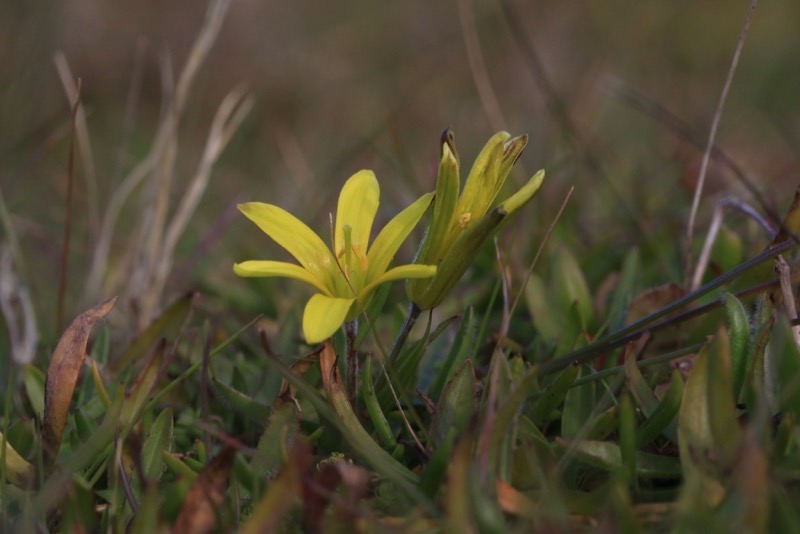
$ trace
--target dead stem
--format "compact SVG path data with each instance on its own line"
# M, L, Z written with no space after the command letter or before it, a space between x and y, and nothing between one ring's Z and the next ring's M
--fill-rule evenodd
M411 330L415 324L422 310L414 303L412 302L409 307L406 318L398 335L389 353L388 360L391 364L396 359L405 343Z
M717 106L710 129L707 143L702 160L687 226L686 260L685 265L685 286L689 285L691 281L692 257L692 241L696 215L704 186L707 169L726 98L734 76L752 17L757 5L757 0L752 0L750 7L740 34L734 54Z
M356 397L358 374L358 357L356 348L357 326L357 320L347 321L344 324L346 343L346 364L347 368L346 375L346 393L351 405L355 410L356 402Z
M78 78L76 97L73 102L71 117L71 130L67 174L67 181L66 212L63 233L63 246L60 264L59 287L57 297L57 309L56 332L62 331L64 320L64 304L66 291L69 253L71 232L73 203L74 174L75 133L77 114L79 109L80 101L81 80Z

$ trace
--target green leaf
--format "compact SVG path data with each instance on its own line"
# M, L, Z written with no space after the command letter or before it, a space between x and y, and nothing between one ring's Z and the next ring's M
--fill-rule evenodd
M535 327L540 336L549 343L558 338L563 329L564 319L557 306L554 298L551 298L549 291L542 278L535 273L532 273L526 285L524 294L527 306Z
M616 405L596 415L591 421L586 435L586 439L591 440L602 440L618 430L619 424L619 409Z
M620 330L625 326L627 310L631 302L639 291L640 265L640 256L638 248L634 248L628 252L623 263L619 278L611 296L608 316L609 326L609 331L614 332Z
M637 482L636 477L637 458L635 436L636 421L634 409L629 396L623 393L620 403L619 412L619 443L623 478L628 486L635 486Z
M151 426L142 447L141 460L142 471L148 480L160 480L164 466L162 452L170 452L173 439L173 416L172 409L168 408L161 412Z
M38 420L41 421L43 417L44 407L45 374L38 368L30 364L26 364L23 369L23 381L26 395Z
M257 446L258 454L254 455L250 465L254 472L262 478L272 478L281 464L287 460L287 452L291 447L297 435L299 421L296 406L292 403L284 403L274 410L265 429L260 438Z
M610 471L616 471L623 468L622 455L619 444L607 441L591 441L585 440L571 443L558 437L556 442L561 446L574 452L576 458L596 467ZM679 461L676 457L637 451L636 456L636 476L643 479L679 479L682 474L681 466Z
M570 249L563 245L558 247L552 259L551 272L552 279L551 283L555 290L555 294L558 300L561 312L564 313L576 303L582 329L591 329L594 323L594 314L592 308L592 301L588 286L576 257Z
M80 442L84 442L89 438L96 428L96 424L81 410L77 410L73 411L73 419L75 423L75 428Z
M138 335L119 358L112 360L109 369L112 374L117 374L128 365L141 359L148 355L161 338L174 338L182 325L186 322L191 311L197 294L193 292L189 292L176 300L153 322Z
M596 382L589 382L582 385L573 387L569 389L564 399L564 406L562 411L561 428L561 435L566 438L573 438L579 435L582 429L591 418L594 413L596 402L596 396L595 392L596 386ZM579 372L578 377L583 376L587 376L588 372L585 366L581 366Z
M359 328L356 337L355 346L360 346L362 342L371 331L370 325L375 325L380 314L384 308L391 290L391 284L381 284L374 293L364 313L366 315L365 328Z
M397 446L397 442L391 429L391 427L382 410L375 391L371 366L373 358L369 356L366 359L361 380L362 390L362 396L372 423L385 447L389 449L393 449Z
M0 448L4 449L0 457L4 457L6 463L2 467L4 470L5 475L3 479L8 481L20 488L32 488L35 483L35 479L36 471L33 465L28 462L7 442L2 434L0 434Z
M769 523L771 507L771 494L772 482L770 478L770 468L766 452L758 443L755 432L748 432L742 444L742 450L738 457L733 473L730 490L717 511L718 516L728 525L727 531L756 532L776 531L767 529Z
M774 329L769 349L777 360L777 371L775 375L776 384L779 392L779 405L784 416L790 413L795 421L800 420L800 353L794 342L790 324L783 318Z
M697 507L711 509L721 502L725 493L725 475L731 467L741 440L741 432L735 412L735 404L732 393L732 381L727 330L722 325L712 340L703 347L697 356L685 387L679 414L679 446L681 462L686 480L682 493L683 506L693 509Z
M428 504L426 497L416 488L418 477L381 448L364 429L351 407L343 389L336 389L328 400L322 397L319 392L300 377L296 376L276 358L270 356L267 361L296 389L298 393L313 405L321 417L333 424L341 433L357 454L378 472L402 489L410 496L422 504ZM325 345L332 351L329 340Z
M137 422L142 413L144 407L150 399L154 388L159 377L163 354L165 347L165 342L163 339L156 347L146 365L137 378L122 408L121 421L123 425L131 424Z
M216 378L212 378L211 382L215 392L217 392L224 404L231 408L235 411L244 415L255 422L262 422L267 419L271 411L269 407L236 389L225 384Z
M714 337L709 347L707 384L709 420L714 441L717 451L717 460L725 467L732 465L736 459L743 435L736 411L736 400L733 395L731 360L729 341L726 328L721 326Z
M746 260L743 240L739 235L723 225L721 227L713 246L711 254L711 260L718 265L719 271L724 272L728 272Z
M474 356L477 343L477 320L472 306L469 306L465 314L461 319L459 327L447 356L439 368L434 377L431 385L428 389L428 395L434 399L439 399L442 391L447 381L451 379L456 370L469 358Z
M198 473L187 464L175 455L168 452L163 449L160 453L165 464L169 470L177 476L185 478L187 482L192 483L196 480Z
M120 384L114 397L113 401L101 423L87 441L82 444L80 448L72 453L59 467L65 472L70 473L80 471L87 467L90 463L102 461L110 454L115 434L119 424L123 405L125 400L124 384Z
M403 349L394 361L390 361L386 368L397 396L402 401L410 397L418 381L419 366L427 348L430 335L430 323L428 323L424 334L421 339ZM384 380L379 382L376 394L382 409L387 413L395 408L396 404L389 385Z
M439 401L436 406L436 412L432 420L430 434L433 447L437 447L463 433L476 412L476 403L475 399L476 383L474 371L470 360L467 360L448 383L445 388Z
M742 303L733 294L724 292L722 297L725 304L728 318L728 329L733 379L733 393L735 399L739 399L745 380L747 371L752 359L749 317Z
M679 371L674 371L671 378L670 386L656 407L647 416L645 420L636 430L636 448L641 448L648 444L662 433L677 444L677 417L680 407L684 385Z
M527 415L534 424L539 424L544 423L551 419L553 412L564 400L572 385L578 377L580 369L578 363L573 363L563 370L556 378L551 385L547 386L535 402Z
M129 532L132 534L152 534L158 531L160 515L159 487L154 485L147 488L141 501L137 512L131 524Z
M769 404L770 412L777 412L779 408L777 404L778 392L778 387L775 381L773 371L767 372L768 364L767 351L776 320L774 305L767 295L763 295L758 302L757 309L753 319L755 326L755 333L753 337L753 349L751 366L749 370L750 382L745 384L744 400L748 406L756 406L760 401L759 395L765 395Z

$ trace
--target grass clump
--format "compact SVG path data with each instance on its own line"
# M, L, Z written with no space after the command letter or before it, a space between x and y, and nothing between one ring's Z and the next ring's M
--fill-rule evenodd
M109 194L104 210L96 210L95 238L83 268L66 270L71 254L69 218L81 211L70 195L57 301L56 337L40 343L23 253L4 204L0 209L9 244L0 264L0 299L12 358L7 358L0 453L0 501L4 531L393 532L713 531L790 532L798 529L800 346L793 259L800 209L797 195L783 218L767 213L758 222L774 231L769 237L722 227L712 231L695 264L680 246L647 242L625 249L588 250L575 241L570 201L581 189L570 190L545 230L528 231L523 215L541 208L537 192L560 187L539 171L508 195L503 188L529 138L500 132L489 138L462 184L459 155L451 128L439 139L436 187L395 210L378 208L378 182L370 170L357 173L344 185L335 219L319 235L276 204L243 203L241 210L300 263L260 259L236 264L236 274L268 278L243 281L226 272L222 282L205 280L206 294L174 292L179 245L205 192L213 168L254 104L249 93L236 88L222 99L196 170L181 193L175 196L180 127L196 75L221 26L227 3L215 0L174 88L167 91L163 114L150 149ZM317 290L299 314L304 301L276 276L307 282ZM653 269L652 260L679 257L668 269ZM664 286L653 273L683 273ZM75 92L73 126L79 123L79 94ZM371 231L375 219L387 222L375 237ZM120 232L127 211L133 231ZM89 141L74 128L77 145ZM405 292L387 283L403 279ZM407 261L407 242L418 251Z

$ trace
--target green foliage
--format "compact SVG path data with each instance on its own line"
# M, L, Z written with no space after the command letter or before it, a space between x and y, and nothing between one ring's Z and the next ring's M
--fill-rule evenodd
M547 161L552 183L542 182L542 171L523 183L510 174L527 142L537 158L553 149L534 131L531 138L497 132L477 158L463 186L451 129L440 139L436 195L396 185L403 197L420 198L409 211L377 210L377 188L369 170L357 173L367 193L343 195L342 221L314 237L288 213L250 204L245 210L268 210L255 221L305 265L260 261L237 266L242 274L287 275L309 282L321 292L302 320L299 312L307 297L276 283L246 283L230 276L230 262L248 256L237 231L225 236L236 254L214 250L200 255L221 257L225 274L203 272L203 295L184 289L174 253L211 168L249 106L242 90L232 92L222 106L198 177L186 191L170 191L180 115L199 56L192 56L141 172L142 203L127 216L137 234L119 267L109 249L117 215L136 184L115 191L91 262L86 262L85 312L73 314L71 325L37 345L33 363L6 358L0 378L7 378L0 442L0 531L213 532L789 532L800 529L800 332L794 310L797 276L772 284L773 259L786 255L795 270L793 231L800 227L800 193L772 242L746 226L724 225L700 277L706 284L693 292L681 285L683 224L646 218L647 205L670 195L642 187L642 207L628 190L618 205L602 181L575 190L596 204L590 213L568 204L560 220L545 202L563 194L564 165L598 166L591 153ZM5 293L0 342L18 350L13 312L26 302L21 293L8 300ZM279 133L288 168L308 168L284 133ZM323 187L302 189L308 203L325 202L331 191ZM387 233L369 247L372 219L386 224ZM17 238L2 201L0 221L11 242ZM177 194L181 205L171 220L162 211ZM41 282L39 309L56 301ZM411 276L404 294L385 282ZM21 284L0 265L0 284ZM567 145L582 142L565 119ZM64 292L57 297L77 307L82 300ZM642 171L619 150L632 175ZM414 265L401 256L418 246ZM551 241L542 223L557 222ZM425 235L411 232L417 222L428 226ZM26 277L19 251L13 265ZM98 296L112 290L121 296L105 300ZM266 317L245 316L256 309Z

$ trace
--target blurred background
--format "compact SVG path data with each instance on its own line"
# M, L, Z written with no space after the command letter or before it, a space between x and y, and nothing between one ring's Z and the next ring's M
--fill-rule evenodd
M510 261L524 270L571 185L576 190L553 239L572 246L592 287L598 286L633 246L639 247L653 282L681 281L681 244L705 140L750 3L743 0L560 2L501 0L282 2L232 0L220 32L190 91L179 129L175 171L169 194L171 209L178 205L200 161L214 114L228 91L244 84L255 104L216 163L205 194L179 242L166 296L195 287L254 312L264 305L230 269L235 260L284 258L283 252L234 209L237 202L255 200L278 204L299 216L323 236L341 184L361 167L374 169L382 186L382 220L434 186L440 132L450 125L455 131L464 177L482 145L497 129L530 136L530 141L507 186L510 192L541 167L548 171L543 189L500 241L513 243ZM20 279L31 287L44 336L52 338L66 200L71 108L55 58L80 82L92 155L76 151L74 217L66 316L77 313L96 237L91 213L102 212L115 186L150 152L165 103L163 96L183 67L206 14L206 3L191 0L25 2L8 0L0 3L0 184L6 211L26 264ZM763 194L765 205L782 214L792 197L800 168L800 4L794 0L762 2L755 13L721 121L717 143ZM728 167L712 160L696 233L703 235L716 200L729 194L755 202ZM133 201L123 206L110 257L125 254L142 205ZM278 281L262 287L284 290L302 285ZM766 245L764 235L752 239L753 249ZM270 314L280 318L279 303ZM296 312L302 301L289 301Z

